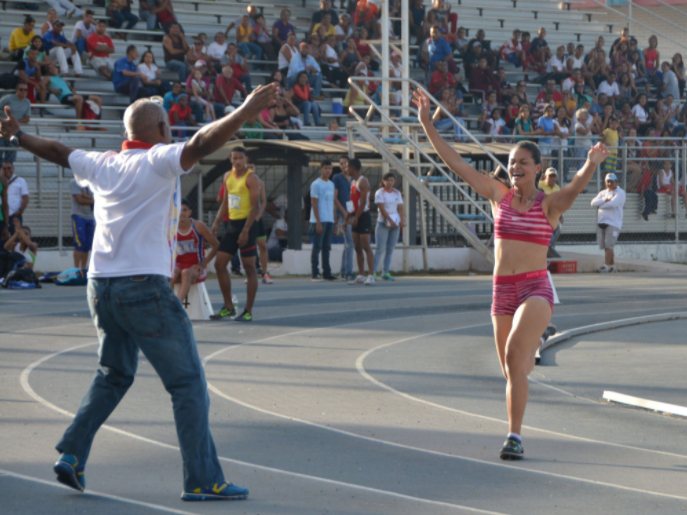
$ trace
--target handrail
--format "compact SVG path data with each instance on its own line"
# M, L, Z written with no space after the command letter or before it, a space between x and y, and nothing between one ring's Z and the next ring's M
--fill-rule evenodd
M643 23L611 7L604 3L599 0L591 0L600 6L608 10L613 12L618 15L637 24L654 32L659 32L654 28ZM686 49L687 49L687 45L675 40L669 36L661 34L662 37ZM632 3L633 7L636 4Z
M687 32L687 28L686 28L671 21L636 3L633 2L633 0L627 0L632 3L634 8L639 8L644 11L645 11L666 23L667 23L683 31ZM662 34L662 38L666 36ZM687 14L684 11L683 14ZM681 12L683 11L678 11ZM637 20L632 20L635 21Z
M660 4L673 10L683 15L687 16L687 12L678 9L672 5L667 3L662 0L653 0ZM637 4L635 4L633 0L628 0L633 3L633 6L642 7ZM665 20L665 18L659 16L660 18ZM687 30L687 29L682 28L684 29L682 30Z
M443 162L439 163L432 157L420 146L418 142L413 141L412 137L383 110L377 106L374 102L357 84L357 80L373 80L398 82L399 81L407 81L423 91L430 99L435 100L421 85L412 79L408 78L372 77L349 77L348 82L370 105L366 118L370 117L373 110L377 110L387 121L391 125L401 134L405 135L408 140L425 158L431 164L438 170L483 214L491 221L493 216L488 212L464 190L462 186L455 181L452 176L444 172L443 167L446 166ZM439 105L454 122L459 124L464 130L466 135L470 137L494 162L496 165L503 166L495 156L460 123L455 119L451 113L447 111L439 103ZM366 121L350 106L349 111L362 125L366 125Z

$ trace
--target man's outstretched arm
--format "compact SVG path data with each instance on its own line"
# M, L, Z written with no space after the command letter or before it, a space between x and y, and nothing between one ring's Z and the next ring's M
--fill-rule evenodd
M65 168L69 168L68 156L75 150L54 140L23 133L19 139L20 146L42 159L49 161ZM18 122L11 113L10 107L6 105L5 110L6 119L0 118L0 136L7 141L21 130Z
M218 150L231 139L235 132L241 128L245 122L249 121L274 104L277 93L274 83L263 87L259 86L246 98L242 105L229 115L213 123L207 125L197 132L185 146L182 152L180 163L184 170L190 169L196 162Z

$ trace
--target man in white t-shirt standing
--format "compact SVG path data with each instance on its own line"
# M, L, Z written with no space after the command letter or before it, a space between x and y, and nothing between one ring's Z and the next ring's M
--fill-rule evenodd
M7 193L9 218L7 222L10 236L14 234L14 226L13 219L17 218L22 225L23 223L23 214L29 203L29 191L27 183L25 179L14 174L14 165L10 162L2 162L2 173L7 181Z
M272 105L276 94L275 85L257 88L232 114L199 130L190 141L171 145L171 132L167 114L159 103L142 99L129 106L123 119L128 138L123 144L121 152L87 152L69 148L56 141L23 133L8 107L4 108L9 119L0 119L0 135L16 147L22 147L40 158L72 170L79 186L90 188L94 195L96 227L89 270L88 301L100 341L98 370L71 424L56 447L61 455L54 468L60 482L80 491L85 489L84 470L95 434L120 402L133 382L140 349L159 375L167 391L171 394L184 472L183 501L246 499L248 490L225 481L209 427L209 401L207 385L190 322L182 305L169 285L173 264L180 198L180 176L189 172L198 161L220 149L244 123Z
M605 263L598 271L602 273L616 273L617 269L614 263L614 247L622 227L623 219L623 210L626 199L626 195L623 189L618 186L618 179L615 173L607 173L605 179L606 189L602 190L591 202L592 206L597 208L597 236L599 248L605 251Z

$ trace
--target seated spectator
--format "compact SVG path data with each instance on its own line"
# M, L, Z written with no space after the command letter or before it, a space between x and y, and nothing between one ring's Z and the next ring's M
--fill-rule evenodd
M275 54L278 54L283 46L287 43L287 38L290 32L295 34L296 29L290 22L291 14L290 10L286 8L283 8L280 14L280 19L274 22L272 26L272 44Z
M590 107L593 101L594 101L594 97L590 94L586 92L585 84L577 84L575 87L574 97L577 102L578 109L583 107L584 102L588 102Z
M379 9L375 3L371 0L359 0L353 15L353 25L359 28L364 27L372 34L376 37L379 37L378 30L377 19L379 15Z
M221 63L222 59L226 52L228 47L224 33L220 31L216 33L214 41L208 47L207 53L208 65L211 65L217 73L221 73L222 66Z
M371 56L371 60L369 64L372 70L375 71L379 71L379 63L374 59L371 46L366 42L369 40L368 29L365 27L361 27L358 32L358 37L354 39L358 53L361 57L366 54L368 54Z
M475 94L484 101L488 92L492 90L495 91L497 101L500 102L501 98L500 86L494 74L487 66L487 61L485 57L480 57L477 67L472 70L469 82L470 91Z
M171 107L169 111L169 119L172 126L194 127L198 125L192 113L192 111L188 104L188 95L184 94L179 94L177 97L177 101ZM182 130L178 130L176 135L180 138L185 138L187 135L187 131Z
M562 101L562 95L556 88L556 82L552 79L548 79L545 84L545 89L541 91L536 98L535 104L538 104L544 97L546 93L550 93L552 96L554 102L559 103Z
M546 67L548 60L552 57L552 53L545 38L546 38L546 31L543 27L538 30L538 37L532 41L531 50L530 50L534 66L541 73L543 73Z
M209 57L203 50L204 44L201 39L196 38L193 44L190 48L187 54L186 59L187 63L191 68L195 68L196 63L201 61L206 64L210 63ZM215 67L212 67L213 72Z
M439 101L440 106L436 110L432 118L432 121L435 128L440 131L444 131L452 129L454 133L454 137L455 141L462 141L464 137L464 132L462 128L459 124L453 122L449 116L442 108L442 107L451 112L453 106L452 105L451 92L449 88L445 88L440 92Z
M320 109L318 105L315 101L311 86L308 82L309 79L307 71L302 71L297 74L296 82L293 87L293 92L292 101L303 115L303 120L305 125L310 125L310 113L312 113L315 126L321 126L320 113Z
M588 73L590 77L588 84L591 89L596 89L607 78L609 70L605 60L605 55L600 49L593 49L589 55L590 58L588 64Z
M154 89L143 86L142 80L145 76L139 71L135 62L139 55L137 49L134 45L129 45L126 50L126 56L121 58L115 62L113 72L112 81L115 92L125 95L129 95L129 100L132 103L139 98L146 98L155 95Z
M236 43L246 59L250 59L261 60L263 51L261 47L255 43L254 31L248 15L244 15L241 20L241 24L236 27Z
M515 91L511 83L507 80L506 76L506 72L503 67L499 67L496 72L496 77L498 81L500 90L503 98L504 97L512 95Z
M112 72L115 66L109 56L114 53L115 49L112 41L108 35L106 35L107 25L105 20L100 19L95 26L96 29L94 33L88 36L86 45L87 51L90 55L89 64L95 70L98 75L110 80L112 79Z
M615 71L608 71L607 79L601 82L597 91L597 95L606 94L607 100L611 105L615 106L616 102L620 99L620 94L618 86L616 79L617 76Z
M322 21L314 25L313 30L311 34L315 34L319 35L322 39L332 36L336 37L336 31L333 24L331 22L331 16L328 12L322 15Z
M342 69L336 50L335 51L336 41L335 36L329 36L322 46L323 52L321 60L321 69L324 77L331 83L333 87L338 87L342 89L347 88L347 80L349 75L344 71Z
M430 38L431 32L432 27L437 26L441 29L439 22L437 20L437 15L434 10L430 10L427 14L422 28L423 40Z
M485 124L485 132L491 136L509 135L510 131L507 127L505 122L501 115L501 109L498 106L491 111L489 118L486 119ZM494 138L494 142L505 142L502 139Z
M665 97L667 95L671 95L675 98L679 98L680 94L678 77L671 67L671 63L664 61L661 66L662 72L662 81L657 90Z
M80 17L83 15L83 11L67 0L43 0L55 10L58 16L66 16L69 20L74 16Z
M339 55L339 60L343 72L350 76L354 75L356 67L362 59L358 51L354 38L349 38L346 42L346 46Z
M335 31L336 43L336 48L338 52L343 49L348 39L353 37L354 33L350 18L347 14L343 13L339 18L339 24L334 26Z
M178 78L179 82L185 82L187 77L187 67L185 59L189 51L189 47L181 31L181 26L176 22L171 22L168 28L167 35L162 38L165 66L170 70L178 73Z
M79 20L75 25L71 40L76 46L80 54L84 54L87 50L86 43L88 37L95 32L96 26L93 20L94 14L92 10L88 9L84 11L82 20Z
M540 135L544 137L541 137L538 142L541 153L543 167L548 167L549 160L552 150L552 136L558 136L559 134L555 126L553 118L554 116L554 106L547 104L544 108L543 115L538 118L537 127L541 130Z
M186 87L186 91L189 91L190 105L200 122L214 121L216 118L214 107L210 95L210 87L211 85L209 77L204 75L205 63L202 61L198 61L191 75L187 80Z
M322 53L321 46L321 38L316 34L312 34L307 40L309 48L309 53L317 63L317 64L321 66Z
M38 95L40 103L46 103L46 90L42 80L41 68L37 60L38 52L36 49L29 47L26 52L27 57L18 62L11 74L5 74L0 77L0 84L3 88L10 89L16 89L17 85L21 83L25 84L30 88L34 88Z
M174 11L173 5L171 0L156 0L156 8L150 12L155 14L157 21L166 33L169 34L173 24L178 24Z
M576 113L576 122L574 126L575 142L575 156L579 159L578 163L582 163L587 157L587 155L594 143L594 139L592 135L593 120L587 109L581 108Z
M46 16L46 20L41 26L41 37L47 32L53 30L53 24L58 18L57 12L52 8L47 11Z
M436 26L431 29L430 36L430 40L428 40L428 47L430 71L436 70L436 63L440 61L444 61L447 63L448 71L452 74L457 73L457 68L453 58L452 50L449 44L442 36L439 27Z
M24 54L24 59L28 59L28 51L32 49L37 51L37 55L36 60L43 74L47 71L47 66L52 62L47 55L47 53L43 47L43 41L41 36L36 35L32 40L30 46L25 49Z
M146 23L146 29L150 31L156 29L157 25L157 18L156 13L162 8L158 8L154 0L139 0L139 19Z
M463 55L463 62L465 73L466 78L469 80L471 76L472 70L477 67L479 59L483 56L483 51L481 43L476 42L472 45L468 45L467 50Z
M479 129L486 133L485 122L490 116L493 109L499 106L497 99L496 91L490 90L485 94L485 99L482 103L482 107L480 116L478 122Z
M506 60L515 66L520 67L525 60L525 58L520 40L521 32L518 28L513 31L512 38L507 41L500 47L501 59Z
M557 47L556 54L550 57L547 63L546 72L547 76L552 78L558 84L559 84L568 77L566 70L565 46L561 45Z
M491 48L491 41L486 40L486 35L484 29L479 29L476 33L475 38L469 41L468 48L475 46L478 42L482 49L482 54L486 57L488 66L492 69L498 68L499 56L499 52Z
M595 114L601 116L604 114L604 110L606 106L610 106L611 110L611 115L613 111L613 106L609 103L607 93L599 93L596 102L593 102L590 110L591 114Z
M286 42L281 48L278 55L278 68L284 77L287 75L289 66L292 58L299 53L296 44L296 37L295 33L289 33L287 36Z
M514 129L514 124L519 115L520 109L520 105L519 98L517 94L512 94L509 100L509 103L506 108L505 112L504 119L508 128L512 130Z
M265 60L274 61L277 59L272 43L272 39L270 35L264 18L261 14L256 17L256 24L253 29L254 33L255 43L262 49Z
M315 100L322 100L325 98L321 96L322 82L322 76L320 67L311 55L309 55L309 48L307 43L303 42L299 46L299 53L292 58L289 66L287 78L289 87L292 88L296 84L300 72L305 71L308 77L308 82L313 88L312 94Z
M263 126L256 117L251 120L245 122L242 127L241 136L242 139L256 139L260 140L264 139L262 130Z
M436 70L431 74L428 91L436 97L444 88L455 86L455 81L452 74L448 73L446 61L440 61L436 63Z
M518 118L515 121L514 126L515 142L530 140L534 142L534 139L526 137L537 135L542 131L539 129L534 127L534 123L530 118L530 107L527 105L520 106Z
M561 91L566 91L574 92L576 84L582 84L584 87L584 80L582 77L582 71L578 68L574 68L571 75L564 80L561 85Z
M416 37L416 44L419 46L424 38L423 25L426 20L426 12L423 4L423 0L413 0L409 7L410 11L409 22L409 29L410 35Z
M251 76L249 72L248 66L244 58L238 55L238 49L235 44L229 43L226 53L222 61L223 65L231 65L236 79L244 85L248 93L252 92L251 80Z
M518 96L520 106L521 105L530 105L531 107L532 103L529 98L527 91L527 85L525 81L522 80L517 82L515 94Z
M346 137L339 134L340 130L339 124L336 120L332 120L329 124L328 128L330 133L325 139L326 141L343 142L347 141Z
M316 24L321 23L323 18L325 14L329 14L331 19L331 25L339 25L339 17L336 11L331 8L331 4L329 0L320 0L320 9L314 12L311 19L311 25L309 29L308 34L312 34Z
M15 252L21 254L25 261L20 267L24 267L33 269L36 259L38 249L38 245L31 239L31 231L29 227L22 225L19 218L13 218L13 229L11 237L4 243L4 250L8 252Z
M31 102L27 99L28 85L20 81L16 86L14 94L7 94L0 99L0 113L5 113L4 107L9 106L12 114L19 124L27 124L30 122L31 110ZM7 139L0 138L0 160L3 164L3 172L5 172L4 167L4 163L14 163L16 156L16 150L12 151L6 149L16 149ZM10 180L12 176L5 174L7 179ZM10 225L10 231L14 230ZM4 147L4 156L2 151Z
M86 130L86 127L81 124L80 120L89 119L96 119L101 112L102 104L102 100L100 96L96 95L82 95L77 93L75 89L70 87L66 82L59 74L57 67L54 63L48 66L47 88L50 93L54 94L62 105L74 106L76 110L76 119L79 120L76 130ZM90 112L88 117L83 115L85 111ZM93 102L89 106L88 102Z
M300 111L291 101L284 97L277 97L275 104L269 111L270 115L269 121L275 127L282 130L303 130L303 122L299 119ZM309 138L303 134L293 132L289 132L285 134L289 140L309 140ZM269 124L262 123L267 127Z
M173 105L177 103L179 95L182 94L182 84L179 82L174 82L172 85L171 90L166 93L163 98L163 108L169 113Z
M71 59L76 77L84 75L81 62L81 58L75 45L66 39L62 33L64 23L57 19L53 25L53 30L46 33L43 37L43 41L44 47L48 53L49 57L59 65L60 73L64 75L69 73L68 59Z
M233 70L231 66L226 65L222 68L222 72L216 80L214 90L214 102L222 105L222 110L228 105L233 105L238 108L239 103L235 103L233 99L236 92L240 92L243 96L245 98L248 94L245 88L233 75Z
M107 14L110 18L111 26L116 29L120 29L126 20L127 23L126 30L130 30L134 28L140 19L131 12L131 7L128 0L110 0L109 6L107 10ZM118 39L127 40L127 35L125 34L116 33L114 38Z
M287 227L286 216L276 219L267 242L268 257L270 261L282 262L282 256L283 252L287 247L288 225Z
M562 94L563 98L561 104L558 108L563 108L566 113L566 117L569 122L572 120L578 108L577 105L577 101L573 97L570 91L564 90ZM556 112L558 113L558 109Z
M11 34L9 42L9 47L11 59L15 61L20 61L23 57L24 51L31 43L31 41L35 35L34 33L35 19L30 16L26 16L22 27L15 28Z
M159 78L161 72L156 65L154 56L151 51L145 51L138 64L138 71L142 73L142 82L144 86L157 90L157 94L160 96L164 96L171 88L170 82Z

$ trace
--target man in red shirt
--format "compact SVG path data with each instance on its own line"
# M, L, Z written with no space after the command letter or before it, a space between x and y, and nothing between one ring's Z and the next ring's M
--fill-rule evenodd
M447 70L448 67L446 61L439 61L435 63L436 70L431 74L429 88L430 94L435 95L441 91L445 87L455 87L455 82L454 77Z
M540 103L543 101L545 93L553 94L552 100L557 103L562 102L562 95L556 88L556 83L554 79L550 79L546 81L545 89L540 92L537 97L535 103Z
M226 105L232 105L232 100L236 91L241 92L244 98L248 95L245 88L234 76L233 68L229 65L222 66L222 74L216 79L214 91L214 101L217 103L222 104L222 114Z
M86 47L91 56L89 60L90 66L95 70L97 74L104 77L109 80L112 80L112 71L114 66L109 56L116 50L110 37L106 35L107 25L106 20L100 19L96 25L96 31L87 37L86 43Z
M227 64L231 65L234 77L243 85L249 93L252 91L251 76L246 61L238 53L238 47L233 43L228 43L226 54L228 58Z
M177 102L170 108L169 115L170 124L173 126L198 126L193 116L192 111L188 104L188 95L182 94L177 98ZM186 131L180 130L178 136L182 138L186 137Z

